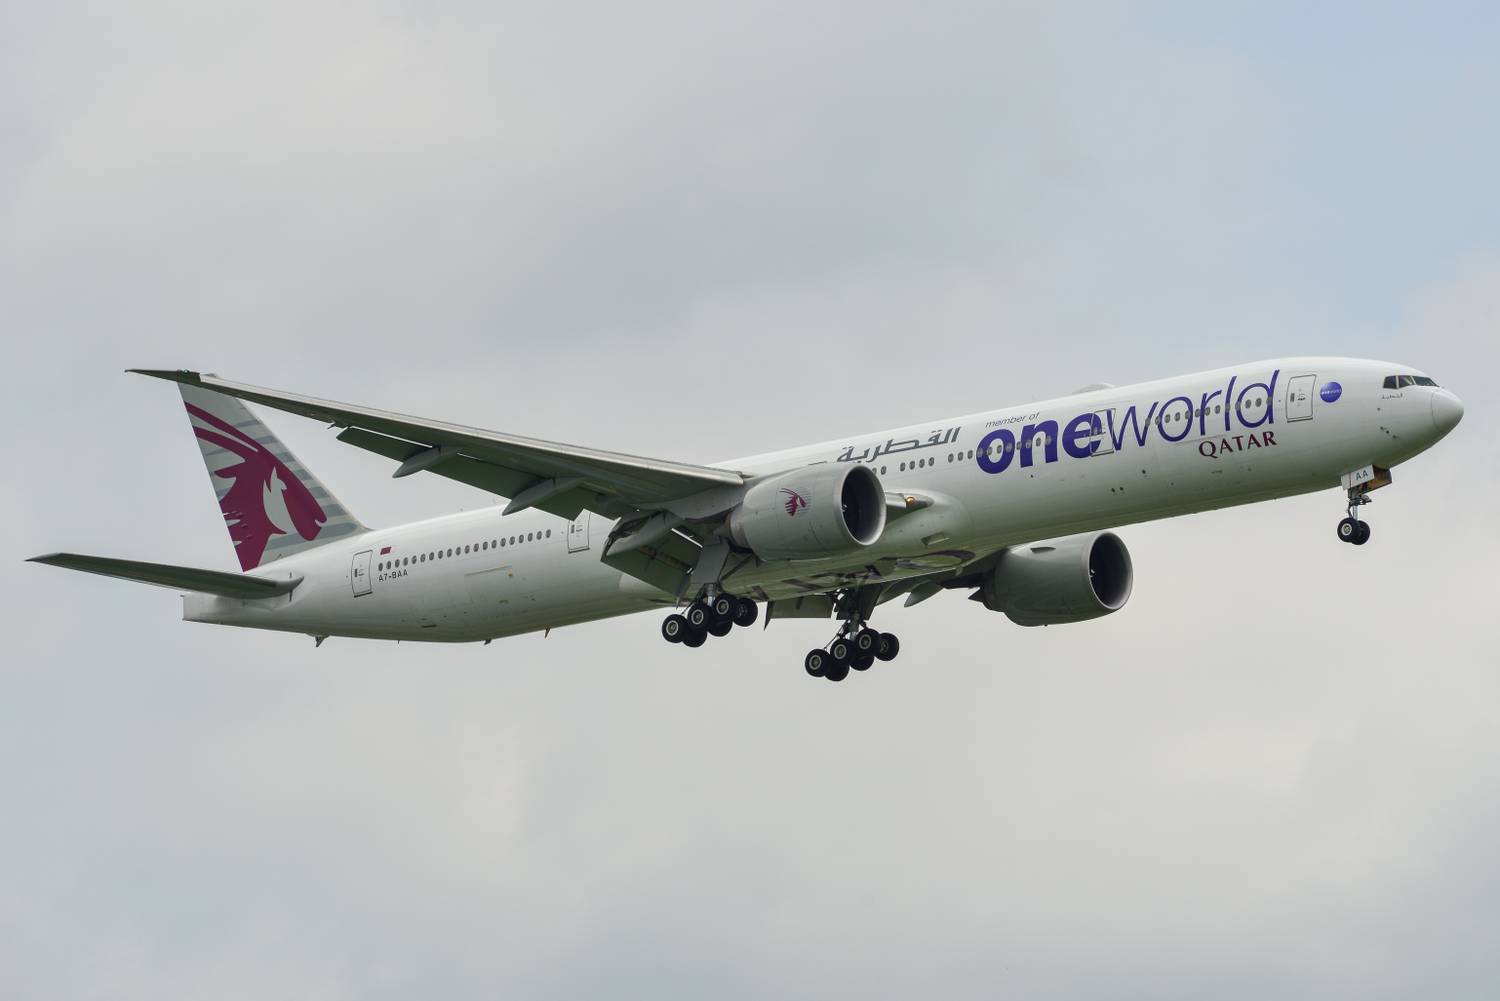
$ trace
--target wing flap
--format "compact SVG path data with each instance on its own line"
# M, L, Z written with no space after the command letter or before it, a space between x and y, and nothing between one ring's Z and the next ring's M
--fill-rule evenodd
M291 592L303 579L299 574L286 579L276 580L249 575L178 566L68 553L54 553L30 558L31 562L150 584L179 590L247 600L273 597Z
M477 459L460 450L442 456L422 469L502 497L514 498L541 482L535 474ZM618 501L588 489L581 482L579 487L545 497L531 506L570 520L577 517L584 508L617 516L634 511L633 507L620 508ZM405 464L427 452L430 447L356 428L347 428L336 437L340 441Z

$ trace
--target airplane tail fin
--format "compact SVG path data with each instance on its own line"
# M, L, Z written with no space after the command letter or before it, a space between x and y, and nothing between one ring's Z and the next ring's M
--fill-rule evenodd
M262 422L239 399L186 384L178 385L242 570L249 571L283 557L367 530Z

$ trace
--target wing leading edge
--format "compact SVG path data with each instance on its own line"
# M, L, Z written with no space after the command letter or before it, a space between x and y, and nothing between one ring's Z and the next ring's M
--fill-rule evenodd
M340 440L399 462L395 475L427 470L513 500L506 513L532 506L570 519L586 509L621 517L715 488L742 486L748 478L740 472L582 447L394 413L238 383L186 370L130 369L135 373L199 387L341 427Z

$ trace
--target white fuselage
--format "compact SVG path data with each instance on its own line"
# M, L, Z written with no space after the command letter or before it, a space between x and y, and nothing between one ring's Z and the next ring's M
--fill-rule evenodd
M1342 358L1290 358L1113 388L717 463L758 476L816 463L861 462L874 469L888 491L919 494L932 505L891 520L877 542L836 560L753 562L724 579L725 589L762 600L825 592L852 581L893 580L969 564L1006 546L1335 487L1343 475L1373 465L1387 469L1429 447L1446 431L1434 420L1435 387L1383 388L1383 378L1410 367ZM568 625L673 604L678 599L599 561L614 522L586 512L572 522L534 510L503 517L498 507L363 533L262 566L257 576L302 575L303 581L289 594L256 602L187 594L183 616L190 620L327 635L414 640L473 641Z

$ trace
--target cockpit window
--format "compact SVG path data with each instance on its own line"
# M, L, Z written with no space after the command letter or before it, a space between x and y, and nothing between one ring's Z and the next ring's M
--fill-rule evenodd
M1394 375L1384 377L1383 388L1393 390L1398 388L1398 377Z
M1384 377L1383 388L1388 389L1394 389L1418 386L1437 388L1437 383L1429 377L1409 375L1392 375Z
M1416 386L1422 386L1436 388L1438 384L1431 378L1423 376L1416 376L1414 379Z

